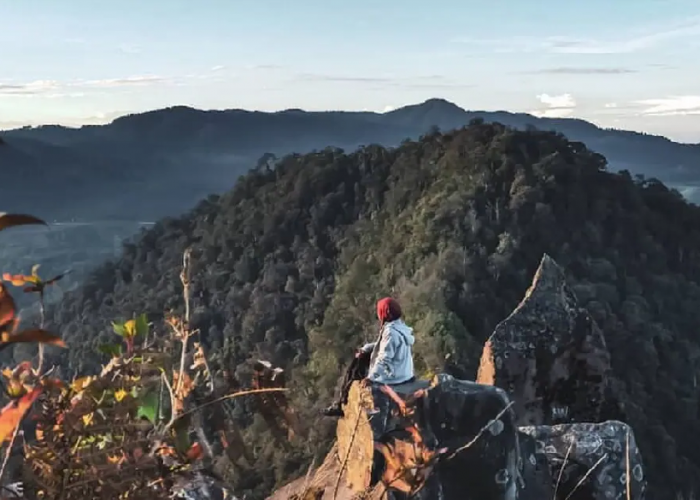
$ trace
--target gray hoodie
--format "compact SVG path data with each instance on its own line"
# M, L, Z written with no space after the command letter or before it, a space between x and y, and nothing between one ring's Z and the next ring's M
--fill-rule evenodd
M367 378L376 383L385 384L399 384L405 382L414 376L414 370L412 354L412 347L415 342L412 329L400 319L387 323L383 326L378 342L368 343L361 348L365 352L372 352L369 370Z

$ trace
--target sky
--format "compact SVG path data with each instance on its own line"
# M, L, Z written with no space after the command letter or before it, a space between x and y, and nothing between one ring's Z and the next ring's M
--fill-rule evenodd
M603 126L661 134L678 141L700 143L700 0L494 0L440 0L371 0L150 0L107 2L80 0L0 0L0 128L56 123L73 126L108 122L120 115L177 105L209 109L237 108L270 111L292 108L312 110L369 110L381 112L436 97L446 99L466 109L526 112L541 116L582 118Z

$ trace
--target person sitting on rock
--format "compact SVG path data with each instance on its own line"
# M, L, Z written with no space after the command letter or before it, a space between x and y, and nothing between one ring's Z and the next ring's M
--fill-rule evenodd
M412 328L403 323L401 307L395 299L387 297L377 301L377 316L380 323L380 333L378 341L366 344L357 350L354 358L345 373L341 385L339 400L324 410L324 415L332 417L343 417L342 405L347 404L350 387L354 381L361 380L366 384L373 383L387 385L399 385L415 380L412 352L412 347L415 342Z

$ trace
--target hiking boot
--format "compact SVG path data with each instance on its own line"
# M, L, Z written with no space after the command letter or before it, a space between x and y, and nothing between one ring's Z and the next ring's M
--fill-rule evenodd
M328 407L322 411L323 415L329 417L343 417L344 413L340 405L336 403Z

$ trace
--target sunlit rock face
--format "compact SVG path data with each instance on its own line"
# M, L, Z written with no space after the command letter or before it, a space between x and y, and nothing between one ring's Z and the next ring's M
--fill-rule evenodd
M549 256L545 255L524 298L511 315L498 325L484 347L477 382L504 388L514 402L518 425L548 425L578 421L596 422L600 420L610 366L610 357L602 332L585 309L578 306L578 301L566 282L564 272Z

